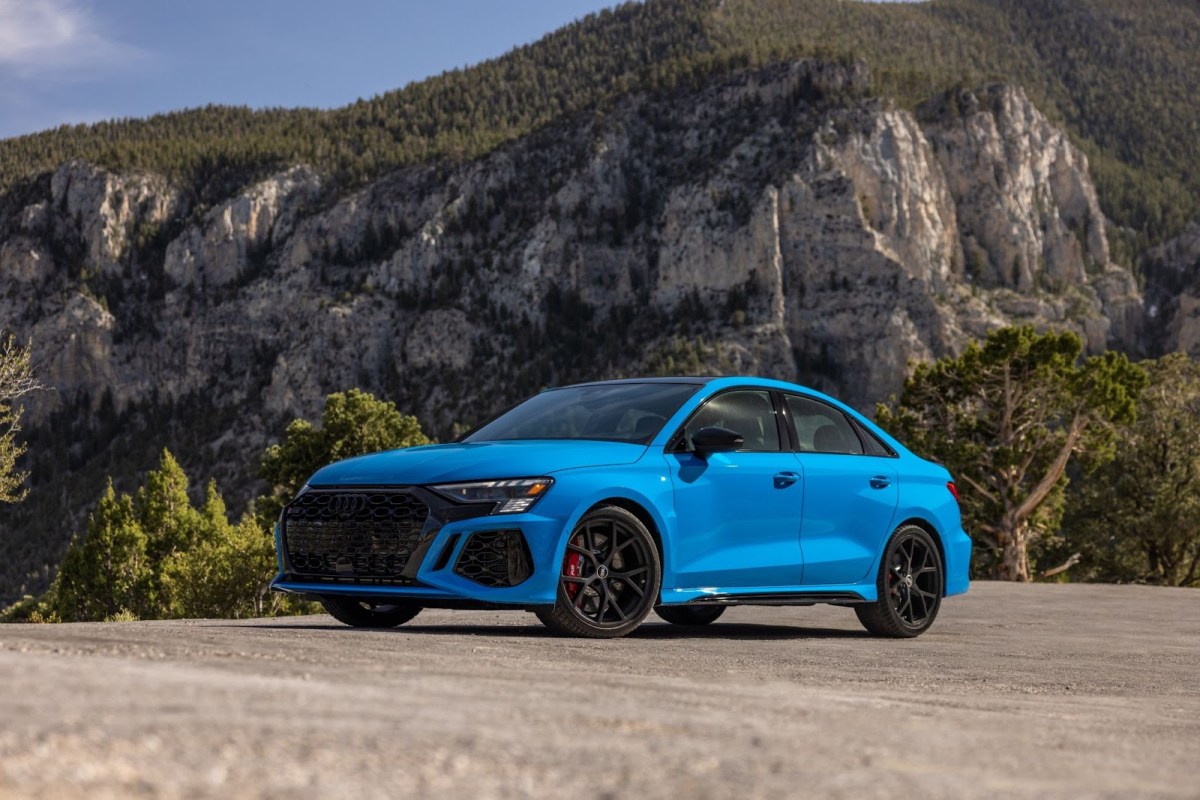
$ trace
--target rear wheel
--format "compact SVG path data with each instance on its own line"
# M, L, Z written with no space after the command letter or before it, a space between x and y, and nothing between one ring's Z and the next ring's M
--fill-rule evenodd
M614 638L626 635L637 628L657 601L661 578L660 560L656 546L648 530L636 516L625 509L613 506L603 506L586 514L570 535L562 564L556 602L552 609L538 612L539 619L554 632L564 635L594 638Z
M725 611L725 606L714 605L708 606L701 605L697 606L661 606L654 609L656 614L665 621L674 625L691 626L697 626L710 624L720 617Z
M942 565L940 555L930 534L919 526L907 525L896 530L889 542L883 558L877 583L878 602L856 605L855 610L860 621L869 632L877 635L898 638L910 638L921 634L931 626L939 610L943 584Z
M376 602L341 596L323 596L319 599L327 612L337 620L352 627L369 628L392 628L409 621L421 611L421 606L410 601Z

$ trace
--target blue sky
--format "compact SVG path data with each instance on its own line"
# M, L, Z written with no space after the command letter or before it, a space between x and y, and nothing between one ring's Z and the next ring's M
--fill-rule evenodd
M70 123L150 114L212 103L245 105L337 107L452 68L492 58L593 11L616 4L609 0L299 0L0 0L0 139Z

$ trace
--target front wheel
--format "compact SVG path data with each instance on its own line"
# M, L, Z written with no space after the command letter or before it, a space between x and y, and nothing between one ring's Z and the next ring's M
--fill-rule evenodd
M328 613L340 622L353 627L366 628L392 628L407 622L413 618L422 610L421 606L409 601L398 601L385 603L360 600L352 597L334 596L321 596L320 601Z
M878 599L875 603L856 605L855 610L860 621L867 630L873 634L895 638L911 638L919 635L931 626L939 610L943 586L942 564L940 555L930 534L919 526L905 525L895 531L885 551L877 581Z
M587 513L570 534L563 560L555 605L551 610L537 612L539 619L554 632L564 635L594 638L614 638L626 635L638 627L658 600L661 577L660 561L657 548L648 530L635 515L620 507L604 506Z

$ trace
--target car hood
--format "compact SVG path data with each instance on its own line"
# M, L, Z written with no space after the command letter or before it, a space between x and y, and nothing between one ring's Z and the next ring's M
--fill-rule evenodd
M317 471L309 480L310 485L409 485L480 479L534 477L581 467L627 464L638 460L646 449L645 445L616 442L568 440L547 440L543 441L507 441L432 445L381 452L336 462Z

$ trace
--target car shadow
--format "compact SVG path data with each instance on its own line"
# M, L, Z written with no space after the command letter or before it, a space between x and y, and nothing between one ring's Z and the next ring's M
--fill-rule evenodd
M706 626L678 626L665 623L646 622L625 638L647 640L697 640L701 639L749 641L758 640L849 639L872 638L866 630L833 629L751 623L716 623ZM392 629L371 629L372 633L442 636L464 636L502 638L561 638L540 624L520 625L437 624L425 625L415 622ZM356 630L337 622L328 624L221 624L214 627L248 628L285 631L351 631Z

